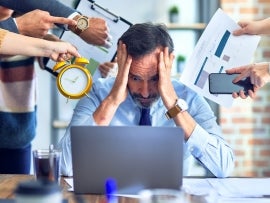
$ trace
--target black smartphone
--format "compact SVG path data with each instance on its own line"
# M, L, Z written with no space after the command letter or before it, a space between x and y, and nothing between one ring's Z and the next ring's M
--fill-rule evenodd
M236 83L231 82L240 74L236 74L218 73L212 73L210 74L209 75L209 92L212 94L231 94L234 92L238 92L241 90L243 90L246 95L248 94L248 90L253 90L253 85L251 84L250 77L248 77Z

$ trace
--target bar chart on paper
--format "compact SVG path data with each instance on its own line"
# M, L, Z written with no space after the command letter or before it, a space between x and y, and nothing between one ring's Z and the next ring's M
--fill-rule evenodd
M236 23L220 9L218 9L207 26L202 35L197 43L191 56L186 63L186 67L180 79L183 83L198 93L211 100L221 105L228 107L232 105L233 99L231 95L214 95L209 93L208 77L210 73L223 73L227 69L238 66L247 64L251 62L254 53L260 40L259 36L242 35L237 37L231 34L232 32L240 27Z

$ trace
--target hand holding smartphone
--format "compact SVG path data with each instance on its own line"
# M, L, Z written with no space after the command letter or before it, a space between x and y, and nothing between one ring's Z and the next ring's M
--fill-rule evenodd
M246 96L247 94L248 96L248 90L252 90L253 92L253 84L251 84L250 77L248 77L243 80L241 80L236 83L231 82L240 74L236 74L218 73L212 73L210 74L209 75L209 92L212 94L231 94L234 92L238 92L241 90L243 90Z

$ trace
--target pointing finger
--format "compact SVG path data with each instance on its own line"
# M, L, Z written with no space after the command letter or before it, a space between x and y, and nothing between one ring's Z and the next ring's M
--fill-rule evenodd
M49 20L51 23L58 24L64 24L72 26L72 25L76 25L77 22L75 20L62 17L60 17L50 16Z

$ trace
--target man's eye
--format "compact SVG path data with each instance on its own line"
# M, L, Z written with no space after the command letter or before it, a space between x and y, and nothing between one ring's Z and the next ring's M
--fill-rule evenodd
M153 77L152 80L153 82L157 82L159 79L159 77L157 76L155 77Z
M131 78L135 81L139 81L140 79L138 77L134 76Z

